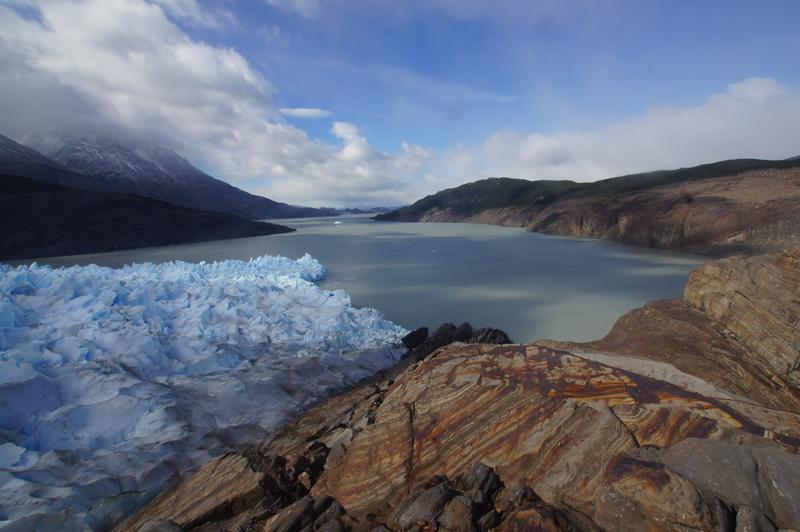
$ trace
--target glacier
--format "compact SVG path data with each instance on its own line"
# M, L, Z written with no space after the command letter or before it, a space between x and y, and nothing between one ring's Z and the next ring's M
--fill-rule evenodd
M307 254L298 260L274 256L206 263L135 264L116 269L93 265L62 268L0 265L0 530L105 530L160 491L218 454L258 442L289 418L318 401L393 364L403 353L399 341L407 331L383 318L376 309L355 307L346 292L322 290L316 283L327 275L324 266Z

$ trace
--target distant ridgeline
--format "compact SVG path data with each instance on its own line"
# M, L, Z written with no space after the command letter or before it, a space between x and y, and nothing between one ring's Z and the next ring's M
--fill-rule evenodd
M125 193L93 191L40 182L29 178L0 174L0 259L7 260L87 253L223 239L266 235L290 232L294 229L281 225L249 220L229 214L191 209L152 199Z
M0 260L23 259L195 242L285 233L294 230L281 225L252 221L254 215L271 213L266 207L273 205L280 211L288 206L249 194L203 174L194 178L178 173L171 174L172 185L159 184L160 179L166 180L164 169L136 176L123 173L92 175L76 172L30 148L0 135ZM179 197L181 187L195 189L195 193L182 201L168 202L162 196ZM93 159L98 166L114 154L94 150ZM184 164L187 172L194 167L173 152L162 151ZM237 195L252 199L241 203L240 212L234 214ZM134 159L127 159L125 164L133 165ZM208 191L205 199L198 191ZM143 162L139 169L149 167ZM290 209L285 213L298 214ZM203 189L203 182L210 188ZM208 209L199 208L200 203Z
M124 192L165 201L189 208L227 213L250 219L289 218L315 216L331 216L339 214L335 209L318 209L288 205L248 193L210 176L195 167L187 160L168 148L151 143L141 142L124 143L113 138L90 134L65 138L46 147L47 156L0 134L0 173L22 176L60 185L109 192Z
M235 238L267 235L292 231L289 227L255 221L260 219L338 215L339 211L292 206L250 194L203 173L170 149L150 143L139 142L126 145L114 139L95 135L85 135L66 139L47 147L49 157L0 134L0 259L23 259Z
M428 196L407 207L376 216L375 220L417 222L472 222L524 227L529 230L548 234L608 239L639 246L677 249L715 255L724 255L741 252L776 251L800 242L800 158L777 161L737 159L683 169L635 174L588 183L504 178L483 179Z

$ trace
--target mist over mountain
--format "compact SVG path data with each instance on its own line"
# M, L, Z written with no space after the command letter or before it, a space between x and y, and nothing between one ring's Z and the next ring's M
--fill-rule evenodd
M0 134L0 172L34 178L44 182L99 191L124 192L169 202L184 207L231 214L251 219L284 218L335 215L335 210L293 206L248 193L209 175L195 167L187 160L169 148L155 143L139 140L123 140L112 135L88 132L77 134L67 133L51 137L37 145L39 152Z

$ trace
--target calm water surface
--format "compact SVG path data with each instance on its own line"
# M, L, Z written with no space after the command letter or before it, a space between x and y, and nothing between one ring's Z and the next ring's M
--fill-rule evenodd
M134 262L205 261L252 258L268 253L297 258L307 252L322 262L330 272L322 287L347 290L355 305L375 307L396 323L412 329L425 324L434 327L444 321L502 328L516 341L524 342L539 338L585 341L603 337L620 315L653 299L679 297L689 272L703 262L703 257L627 247L614 243L537 235L521 229L472 224L418 224L375 222L365 217L281 220L299 231L291 234L45 259L38 262L53 265L96 264L115 267Z

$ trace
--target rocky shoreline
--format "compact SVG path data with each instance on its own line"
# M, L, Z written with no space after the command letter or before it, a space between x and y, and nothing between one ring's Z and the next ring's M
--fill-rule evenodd
M487 179L446 190L420 200L413 205L374 217L380 221L421 222L466 222L518 227L544 234L611 240L634 246L676 250L720 258L740 254L777 253L786 248L800 246L800 165L797 161L763 162L762 167L752 168L743 161L728 161L689 169L619 177L593 183L529 181L500 178Z
M775 530L800 528L800 393L798 383L800 292L800 250L771 255L710 262L692 274L683 299L653 302L621 318L606 339L584 344L543 341L528 345L507 344L499 331L476 332L446 324L428 338L421 330L408 339L411 354L394 367L321 404L292 421L257 448L221 456L120 524L116 530L544 530Z

